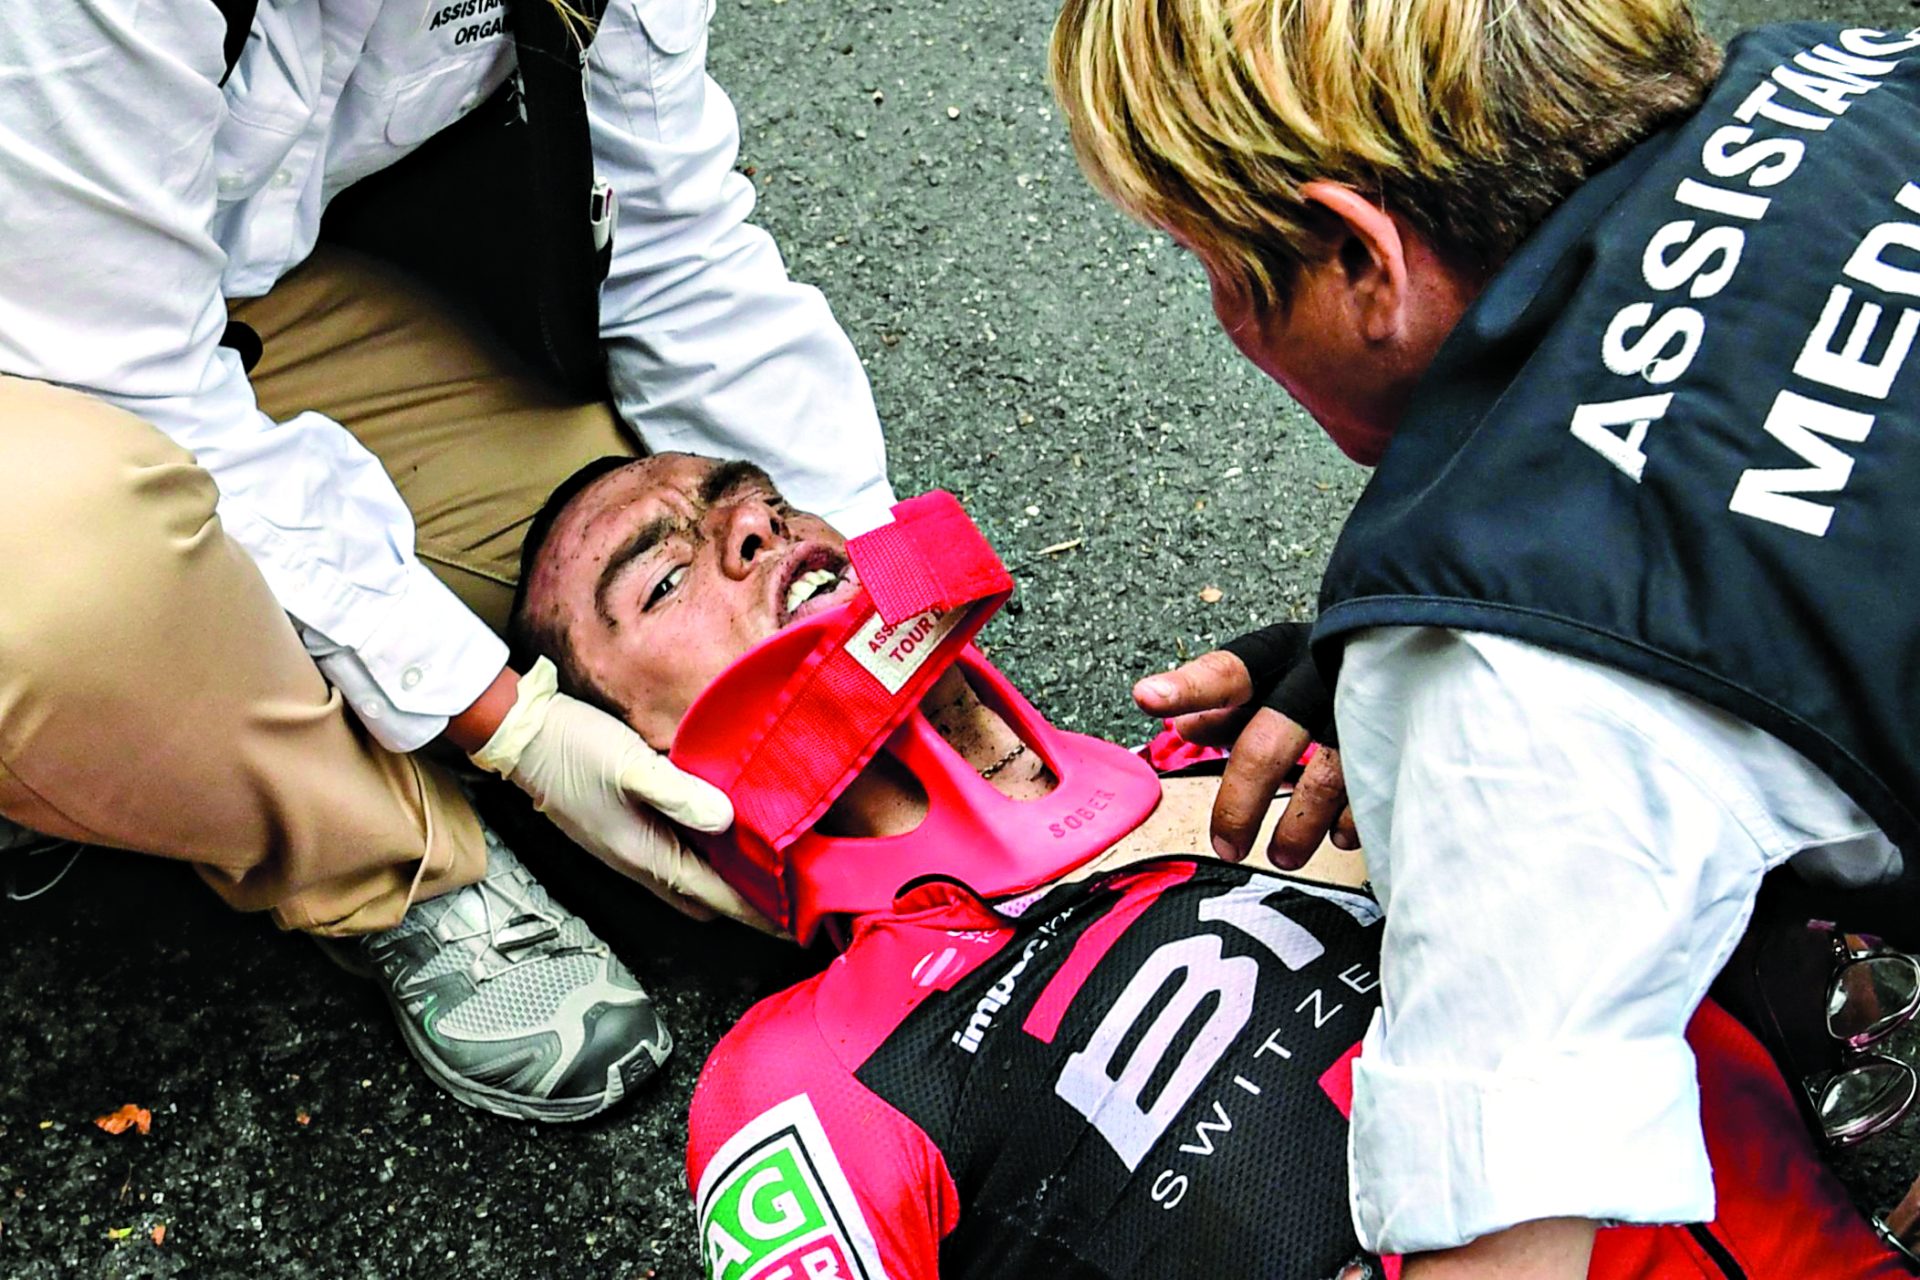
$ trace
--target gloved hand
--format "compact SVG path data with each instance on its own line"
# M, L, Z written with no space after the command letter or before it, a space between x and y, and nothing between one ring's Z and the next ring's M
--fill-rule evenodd
M514 782L575 842L687 914L703 920L719 913L772 933L773 926L680 841L667 819L706 833L724 830L733 822L732 806L722 791L674 766L617 718L557 690L557 673L551 661L541 658L520 678L514 704L491 737L472 757L475 763Z
M1230 861L1243 860L1282 781L1311 742L1322 744L1298 779L1269 845L1272 863L1289 871L1302 865L1329 835L1337 848L1358 848L1358 839L1346 798L1338 751L1333 746L1333 700L1307 650L1311 623L1278 623L1247 634L1172 671L1140 680L1133 691L1138 704L1151 714L1172 718L1175 731L1194 744L1231 747L1214 806L1211 828L1215 853Z
M1281 622L1244 634L1222 645L1222 650L1240 659L1247 670L1253 689L1253 699L1272 709L1307 732L1314 741L1337 747L1333 721L1334 700L1310 654L1311 623Z

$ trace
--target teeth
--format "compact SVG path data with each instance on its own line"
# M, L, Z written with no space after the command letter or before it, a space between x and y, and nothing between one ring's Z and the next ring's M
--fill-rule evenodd
M791 585L785 601L789 615L794 612L809 599L830 589L838 583L839 575L833 571L825 569L817 569L798 576Z

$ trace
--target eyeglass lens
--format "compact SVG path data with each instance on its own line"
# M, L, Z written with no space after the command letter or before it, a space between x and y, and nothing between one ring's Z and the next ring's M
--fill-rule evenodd
M1827 1018L1829 1033L1855 1047L1874 1041L1912 1017L1920 1003L1920 964L1905 954L1871 956L1846 962L1836 974L1829 991Z
M1907 1064L1879 1054L1861 1061L1834 1076L1820 1091L1816 1104L1822 1128L1829 1140L1841 1146L1873 1135L1897 1121L1913 1102L1920 1080Z

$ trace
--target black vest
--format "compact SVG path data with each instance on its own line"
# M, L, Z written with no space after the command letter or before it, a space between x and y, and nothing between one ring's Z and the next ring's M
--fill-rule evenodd
M1348 636L1377 625L1428 625L1504 634L1657 680L1725 709L1796 747L1853 797L1909 856L1898 899L1911 904L1920 877L1920 602L1911 586L1920 564L1920 378L1907 348L1919 332L1920 180L1920 41L1806 24L1760 29L1733 43L1726 71L1699 112L1588 182L1513 256L1444 345L1340 539L1324 580L1315 656L1333 674Z
M557 388L586 401L607 396L604 353L599 340L598 294L611 260L611 243L597 243L595 223L605 218L603 193L596 193L583 83L586 53L553 6L541 0L517 0L510 8L517 54L517 73L492 99L395 165L360 182L331 202L323 224L322 237L408 268L464 306ZM229 75L243 50L259 0L214 0L227 23L224 56ZM259 358L259 340L250 330L237 340L231 325L226 341ZM573 8L593 22L603 12L606 0L573 0Z

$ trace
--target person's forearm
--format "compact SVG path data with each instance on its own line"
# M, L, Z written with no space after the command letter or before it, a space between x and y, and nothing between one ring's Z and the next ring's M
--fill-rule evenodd
M754 205L754 185L735 169L739 145L738 120L724 93L704 72L704 42L685 32L683 51L663 56L647 31L657 19L641 5L609 7L590 48L587 107L596 170L620 193L612 262L601 295L601 329L616 408L653 451L678 449L724 457L744 456L764 467L795 506L822 515L849 537L886 522L894 500L886 479L885 447L863 365L820 292L790 278L769 235L746 221ZM654 5L654 10L693 9L691 5Z
M503 669L472 704L449 720L444 736L455 746L470 755L489 742L515 701L519 676L508 666Z
M1586 1275L1598 1224L1589 1220L1562 1218L1529 1222L1482 1238L1459 1248L1407 1257L1403 1273L1405 1280L1579 1280Z

